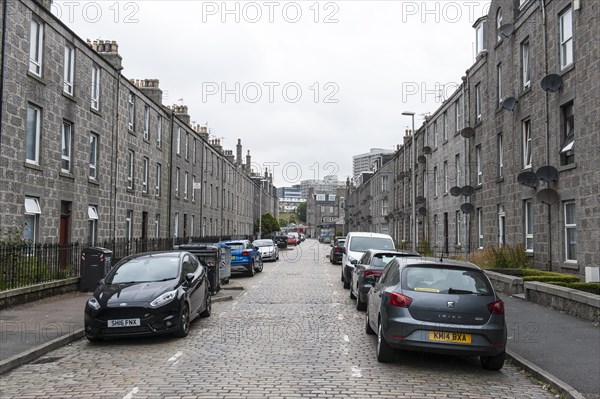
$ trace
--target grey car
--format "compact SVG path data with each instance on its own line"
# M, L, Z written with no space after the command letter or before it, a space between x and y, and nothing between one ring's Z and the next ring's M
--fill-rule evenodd
M257 247L263 261L269 261L267 260L275 261L279 259L279 248L272 239L261 239L253 241L253 246Z
M366 310L367 295L372 286L365 280L369 276L379 277L387 264L393 259L398 256L418 257L422 256L418 252L411 250L382 250L368 249L358 261L352 272L350 287L350 298L356 300L356 306L357 310Z
M373 286L368 295L365 328L367 334L377 334L377 359L381 362L393 361L396 349L466 356L479 356L483 369L500 370L504 363L507 336L503 302L498 297L485 273L474 264L443 259L423 258L405 258L395 257L384 269L379 280L372 276L366 278Z

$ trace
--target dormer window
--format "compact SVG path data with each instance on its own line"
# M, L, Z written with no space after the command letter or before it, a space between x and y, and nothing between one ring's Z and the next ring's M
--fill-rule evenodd
M486 46L487 38L487 17L484 16L478 19L473 26L476 32L476 55L478 55L483 51L487 50L487 44Z

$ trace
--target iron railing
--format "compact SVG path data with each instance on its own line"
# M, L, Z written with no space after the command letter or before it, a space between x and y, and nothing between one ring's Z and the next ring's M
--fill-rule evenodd
M81 253L83 249L94 245L88 244L72 243L68 244L46 243L12 243L0 242L0 292L32 285L81 276ZM112 253L112 265L127 256L143 252L172 250L174 246L194 242L215 243L221 240L232 239L230 235L219 237L199 237L147 239L120 239L98 243L94 246L110 249ZM236 239L242 237L232 237Z

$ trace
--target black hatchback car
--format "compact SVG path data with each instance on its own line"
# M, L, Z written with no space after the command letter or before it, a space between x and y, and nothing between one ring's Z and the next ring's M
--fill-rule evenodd
M125 258L116 264L99 284L92 296L87 302L85 308L85 333L88 340L93 341L103 338L162 334L171 333L181 338L188 335L190 323L197 316L208 317L211 313L211 298L206 269L193 254L183 251L136 254Z
M340 264L342 263L343 253L345 243L346 239L345 237L336 237L332 243L330 244L332 248L331 247L330 256L330 262L333 264L339 263Z

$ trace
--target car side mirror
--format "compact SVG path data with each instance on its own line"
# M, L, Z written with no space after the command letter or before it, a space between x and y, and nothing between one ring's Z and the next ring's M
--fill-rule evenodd
M193 281L195 275L193 274L195 273L187 273L185 279L186 277L186 281L189 283Z
M98 281L97 285L99 286L104 284L104 279L102 279Z
M254 250L258 251L259 249L259 247L254 247Z
M353 260L352 259L351 264L354 265L358 264L358 260Z
M373 286L375 285L378 279L378 277L373 275L370 275L366 277L365 280L367 283L372 285Z

